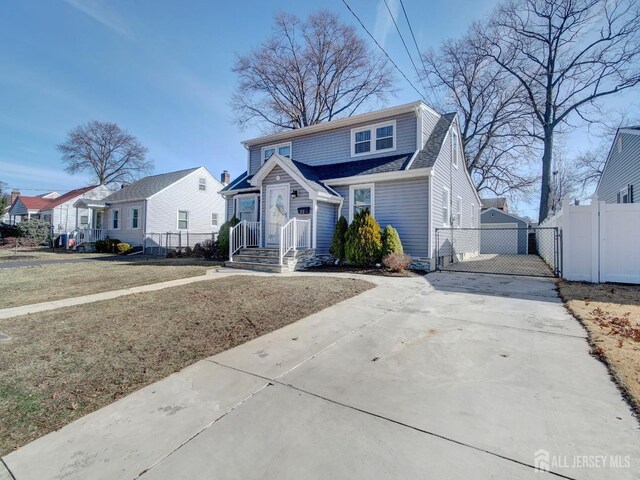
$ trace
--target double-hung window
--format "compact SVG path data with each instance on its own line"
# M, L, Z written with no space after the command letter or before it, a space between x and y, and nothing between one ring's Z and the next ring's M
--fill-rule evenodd
M291 154L292 148L291 142L287 142L280 144L267 146L262 148L262 163L269 159L274 153L278 153L280 155L284 157L291 158Z
M357 156L370 154L379 152L392 151L396 149L396 122L393 121L384 123L357 128L351 130L351 156Z
M119 229L120 211L119 209L114 209L116 210L112 210L112 229L116 230Z
M206 191L206 178L199 178L199 190L202 191Z
M139 227L139 215L140 209L138 208L131 208L131 229L138 229Z
M178 217L177 226L178 230L188 230L189 226L189 212L185 210L179 210L178 213Z
M462 221L462 198L458 196L457 199L456 203L455 222L455 226L457 227L461 227Z
M218 214L216 213L212 213L211 216L211 226L217 226L218 224Z
M237 196L235 199L235 215L240 221L245 220L252 222L257 221L257 209L258 203L256 195L250 195L248 196Z
M374 216L374 184L368 184L366 185L355 185L350 187L350 203L351 207L350 210L349 221L352 221L355 215L367 209L371 215Z
M88 225L89 221L89 216L87 215L81 215L80 218L80 222L81 226L85 227ZM44 219L45 221L47 220L46 215Z
M442 222L444 226L450 226L450 193L448 188L444 187L442 193Z

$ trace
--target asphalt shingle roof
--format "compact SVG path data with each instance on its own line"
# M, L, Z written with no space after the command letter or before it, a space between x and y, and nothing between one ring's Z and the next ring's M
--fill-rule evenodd
M436 161L447 133L456 115L455 113L449 113L441 116L428 139L423 149L419 152L410 169L433 167Z
M199 167L162 174L145 177L123 188L103 199L104 203L122 202L132 200L146 199L197 170Z

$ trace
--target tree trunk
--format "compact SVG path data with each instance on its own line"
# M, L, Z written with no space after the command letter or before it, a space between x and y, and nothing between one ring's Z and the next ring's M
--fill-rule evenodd
M541 192L539 210L539 223L545 220L548 215L549 209L549 202L551 194L551 180L552 174L551 170L552 166L553 140L553 129L549 127L545 127L544 140L544 147L542 161L542 175Z

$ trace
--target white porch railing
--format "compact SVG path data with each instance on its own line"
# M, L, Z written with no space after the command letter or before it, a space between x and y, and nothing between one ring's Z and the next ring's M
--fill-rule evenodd
M106 237L106 230L102 229L83 229L81 230L77 230L75 234L69 233L69 238L73 238L75 243L74 247L78 247L76 246L83 243L92 243L98 240L104 240ZM69 242L66 243L69 244Z
M279 244L280 250L279 261L282 266L284 257L291 250L295 251L299 248L310 248L311 244L311 222L309 219L305 220L300 220L296 218L293 218L280 228L280 240Z
M244 220L229 229L229 260L233 262L233 255L241 249L248 247L256 247L260 246L261 228L261 222L251 222Z

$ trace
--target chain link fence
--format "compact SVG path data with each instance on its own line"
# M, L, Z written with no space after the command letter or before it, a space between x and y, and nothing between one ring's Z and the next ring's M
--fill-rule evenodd
M548 277L559 276L561 268L559 233L557 228L536 228L494 227L489 226L480 228L450 228L436 229L436 270L449 271Z
M197 244L201 244L207 240L213 243L217 240L218 232L190 232L186 231L183 232L147 233L143 242L143 245L145 254L165 255L171 251L177 251L181 252L184 248L188 247L192 248Z

